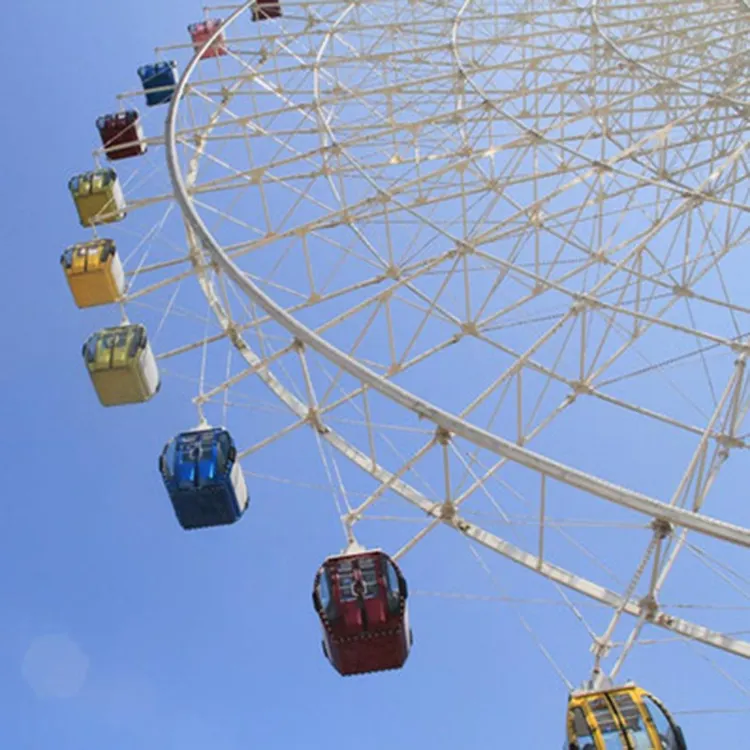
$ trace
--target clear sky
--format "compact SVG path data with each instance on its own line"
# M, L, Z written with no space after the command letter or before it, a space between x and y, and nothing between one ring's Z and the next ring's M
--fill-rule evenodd
M155 468L164 439L196 419L180 388L167 388L144 410L104 410L97 405L80 359L80 347L96 318L74 308L57 261L62 248L82 238L66 186L69 175L88 167L96 142L95 117L114 108L114 94L137 87L136 66L151 60L153 47L186 39L185 25L201 16L199 5L152 0L111 3L76 0L69 3L21 3L6 10L2 50L5 100L0 127L5 152L0 176L5 267L0 283L3 316L0 409L3 425L0 449L5 458L0 533L0 749L5 750L219 750L322 748L351 745L363 750L390 748L561 748L566 690L518 619L521 610L576 684L586 677L590 661L584 632L565 609L521 609L493 601L460 601L418 592L555 595L507 563L497 568L500 590L487 582L464 544L442 530L403 562L412 587L411 613L416 645L403 671L344 680L324 660L309 591L319 562L342 545L330 499L291 484L251 483L252 507L238 527L186 534L177 526ZM641 648L626 671L678 708L745 707L738 692L687 647L675 644ZM686 716L682 720L691 750L744 747L750 719L741 714ZM748 666L716 656L741 683L748 684Z

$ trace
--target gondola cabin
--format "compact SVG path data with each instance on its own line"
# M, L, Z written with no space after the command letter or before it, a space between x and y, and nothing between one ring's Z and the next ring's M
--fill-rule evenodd
M407 659L412 642L407 610L407 584L398 567L384 552L376 550L353 554L346 554L328 558L319 569L314 582L313 603L323 628L323 649L326 656L336 670L343 675L353 675L401 668Z
M124 218L126 214L125 200L122 191L116 172L112 169L100 169L78 175L71 178L68 184L71 193L82 225L87 226L116 222Z
M177 63L173 61L160 61L139 67L137 72L142 84L146 99L147 106L152 107L171 102L177 82Z
M188 29L193 45L195 53L198 53L203 46L218 29L223 22L219 19L210 19L208 20L194 23L189 25ZM226 55L228 54L225 44L225 39L222 31L201 56L201 60Z
M256 3L251 7L252 19L255 22L282 17L282 11L278 0L256 0Z
M113 239L98 239L92 241L76 244L66 249L62 255L60 261L76 304L79 308L83 308L115 302L123 295L125 287L125 275Z
M631 683L624 686L598 690L579 690L570 694L567 717L567 750L687 750L683 732L660 701L636 685Z
M160 387L160 379L157 364L148 340L145 327L138 324L130 324L116 327L106 328L92 334L83 346L83 358L100 402L105 406L111 406L144 402L153 397Z
M185 529L192 529L232 524L239 520L247 508L249 496L243 473L236 459L236 449L230 433L221 428L205 428L181 433L166 445L159 459L159 469L179 523Z
M96 119L96 124L107 157L111 160L116 160L139 156L145 153L147 149L139 113L135 109L122 112L104 115Z

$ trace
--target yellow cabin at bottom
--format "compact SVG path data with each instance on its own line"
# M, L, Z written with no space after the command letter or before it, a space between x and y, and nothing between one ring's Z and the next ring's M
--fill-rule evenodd
M663 704L655 697L632 682L622 686L603 689L579 690L572 693L569 698L567 721L567 750L687 750L683 733Z
M111 406L144 402L153 397L160 387L160 378L155 357L148 341L145 327L139 324L131 324L103 329L91 335L83 347L83 358L100 402L105 406Z
M125 287L125 275L114 242L109 239L99 239L90 242L80 243L66 249L60 260L76 304L79 308L83 308L116 302L123 295Z

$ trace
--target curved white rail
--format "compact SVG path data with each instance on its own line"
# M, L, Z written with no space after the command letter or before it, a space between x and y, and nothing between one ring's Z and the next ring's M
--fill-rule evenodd
M369 387L451 434L458 435L477 446L560 482L616 504L687 529L744 547L750 547L750 529L742 527L672 506L637 492L623 488L551 459L499 437L439 408L378 375L310 330L278 305L251 281L216 241L193 206L180 170L177 152L176 127L179 104L200 58L197 53L184 71L177 85L165 124L167 162L175 197L187 222L220 269L274 320L300 341ZM256 0L251 0L238 8L205 44L210 44L243 13L252 7Z

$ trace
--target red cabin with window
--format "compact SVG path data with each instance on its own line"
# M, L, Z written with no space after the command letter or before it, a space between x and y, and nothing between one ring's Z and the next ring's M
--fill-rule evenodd
M105 152L109 160L116 160L141 155L146 152L147 146L145 142L139 114L137 110L130 110L122 112L104 115L97 119L96 125L100 135Z
M282 16L280 4L277 0L256 0L256 4L252 6L252 20L256 22L259 21L277 18Z
M313 596L313 602L324 630L323 649L326 657L341 675L350 675L401 668L407 659L412 642L407 610L407 584L397 565L381 550L329 557L316 574Z
M196 54L201 48L218 29L223 22L219 19L211 19L205 21L197 22L189 25L188 29L193 45ZM204 52L200 59L204 59L227 55L228 53L225 44L225 39L223 31Z

